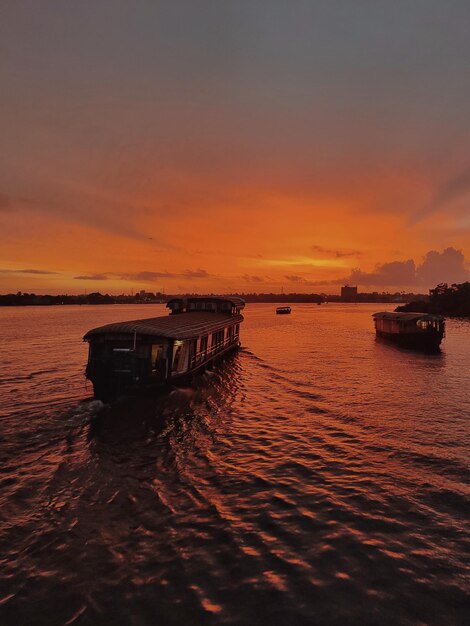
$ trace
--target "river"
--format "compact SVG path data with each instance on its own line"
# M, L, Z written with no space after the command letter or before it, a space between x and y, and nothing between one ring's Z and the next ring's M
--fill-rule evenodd
M401 349L375 341L371 314L391 305L349 304L294 304L291 316L275 316L273 304L247 304L241 331L242 349L210 372L197 377L191 386L156 398L124 398L110 406L94 400L83 375L88 351L81 338L88 329L110 322L166 314L163 305L30 307L0 308L0 504L0 623L5 624L234 625L373 624L470 624L468 550L470 543L469 517L470 320L448 320L441 353L431 355Z

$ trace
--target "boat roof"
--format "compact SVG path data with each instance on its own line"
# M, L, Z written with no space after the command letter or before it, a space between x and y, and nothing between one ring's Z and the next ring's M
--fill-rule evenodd
M421 312L380 312L373 314L373 319L386 319L398 321L413 321L417 320L436 321L441 321L444 319L442 316Z
M172 339L188 339L218 331L230 324L242 322L244 318L241 314L236 315L208 312L190 312L186 313L144 319L113 323L92 329L85 334L83 338L86 341L97 335L110 334L131 334L135 332L140 335L147 335Z
M176 302L206 302L210 301L223 302L227 302L234 306L243 308L245 305L245 300L239 297L233 296L189 296L185 297L181 297L173 298L167 302L167 307Z

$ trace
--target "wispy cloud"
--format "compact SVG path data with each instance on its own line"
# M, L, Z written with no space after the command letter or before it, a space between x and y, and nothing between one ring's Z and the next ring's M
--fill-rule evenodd
M338 259L350 257L357 257L362 256L360 252L356 250L349 251L345 250L341 250L326 248L322 246L318 245L313 245L311 248L312 251L318 253L323 254L330 257L330 256Z
M438 187L433 197L427 205L411 216L409 221L410 225L416 224L430 215L442 209L447 208L452 203L470 194L470 170L467 170L457 176L449 179Z
M122 274L119 277L125 280L132 280L148 282L163 279L184 279L189 280L210 278L213 276L205 270L199 268L195 270L186 269L183 273L174 273L166 271L141 271L136 273Z
M309 280L302 276L298 275L285 275L284 278L290 282L298 285L307 286L316 286L325 284L324 281L315 281Z
M255 264L262 267L270 267L274 268L279 267L305 267L309 266L316 267L346 267L347 263L340 258L330 258L326 259L324 258L320 259L312 257L302 256L291 256L293 257L277 258L266 258L259 259Z
M289 282L298 283L302 283L306 282L306 279L305 278L298 275L285 275L285 279L289 281Z
M30 269L18 269L14 270L8 269L0 269L0 273L5 274L19 274L42 275L58 275L58 272L32 268Z
M184 278L191 279L208 278L212 277L206 270L202 269L199 269L195 270L187 270L181 275L180 276Z
M75 276L74 279L77 280L100 281L107 280L111 277L107 274L89 274L87 275L83 275Z
M66 222L97 230L108 234L144 242L160 250L180 250L173 243L162 239L150 229L140 226L140 219L150 214L146 204L124 194L119 194L106 188L74 180L66 177L52 176L44 172L41 184L33 183L28 191L28 197L0 193L0 211L12 210L28 213L34 210L34 214L39 214Z
M152 282L163 279L182 279L189 280L214 278L215 277L203 269L199 268L195 270L188 269L181 273L174 273L166 271L155 271L147 270L131 273L122 273L112 272L96 273L74 276L75 280L94 280L98 281L109 280L118 280L146 282Z
M245 281L252 284L256 284L269 282L269 279L256 275L255 275L244 274L240 277Z

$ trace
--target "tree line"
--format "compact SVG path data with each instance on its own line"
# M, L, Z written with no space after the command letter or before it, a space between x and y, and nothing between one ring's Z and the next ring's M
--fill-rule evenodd
M435 288L430 290L429 299L425 301L421 300L398 307L395 311L408 312L422 312L461 317L470 317L470 282L449 285L445 283L438 284Z

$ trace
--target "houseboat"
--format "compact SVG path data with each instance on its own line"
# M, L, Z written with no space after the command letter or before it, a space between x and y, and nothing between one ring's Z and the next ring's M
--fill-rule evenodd
M431 350L437 350L439 347L445 332L445 321L443 317L426 313L404 312L378 312L373 315L377 337L392 341L403 346Z
M291 307L287 306L282 306L284 307L277 307L276 310L276 314L290 314L291 312Z
M94 396L102 400L108 400L121 394L161 389L189 378L194 373L208 366L216 359L239 347L240 324L244 319L240 312L246 304L240 297L190 297L172 299L167 304L170 315L108 324L88 331L83 338L90 345L85 377L93 382Z

